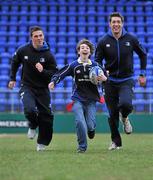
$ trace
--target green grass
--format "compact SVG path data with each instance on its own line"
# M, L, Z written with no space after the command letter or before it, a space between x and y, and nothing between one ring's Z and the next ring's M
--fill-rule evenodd
M121 150L111 151L107 150L110 140L110 134L96 134L95 140L88 140L88 150L85 154L80 154L76 153L76 134L54 134L53 140L52 142L45 152L36 152L36 140L28 140L25 135L0 135L0 179L3 180L153 180L153 134L136 134L128 135L122 134L123 143L123 147Z

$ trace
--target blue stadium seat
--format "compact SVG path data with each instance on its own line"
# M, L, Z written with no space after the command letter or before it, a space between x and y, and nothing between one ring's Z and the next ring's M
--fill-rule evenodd
M56 36L57 30L58 29L56 24L54 24L54 26L51 24L49 24L48 27L48 32L50 33L54 33Z
M5 4L1 5L1 12L6 13L8 13L10 10L10 6L8 4Z
M17 34L18 36L17 32L13 31L9 31L8 36L8 42L11 42L16 43L17 41Z
M118 4L116 7L116 11L121 13L122 15L124 12L124 7L126 7L122 4Z
M4 12L2 12L1 15L1 23L5 22L3 23L5 23L9 21L9 18L8 13Z
M45 2L43 5L42 3L39 7L39 11L42 12L48 12L48 6L46 6ZM53 7L55 6L52 6L52 10L53 12ZM51 7L51 6L50 5L50 7Z
M58 22L57 18L58 17L52 14L49 14L48 17L48 24L50 25L54 25Z
M153 2L149 1L146 3L145 4L144 8L145 6L145 12L148 13L152 13L153 11Z
M1 21L0 22L1 26L0 24L0 32L5 32L6 33L7 32L9 28L7 27L9 26L7 22Z
M0 76L3 75L8 76L10 73L10 65L6 64L0 64Z
M148 59L147 60L148 64L153 64L153 54L152 53L148 53L147 55Z
M153 87L153 76L147 76L147 87Z
M38 19L40 24L41 23L43 22L46 23L47 26L48 18L47 14L42 12L43 13L39 13Z
M16 42L10 41L12 42L8 42L7 45L7 52L11 54L11 55L15 53L13 52L15 52L17 48L16 45L17 45Z
M67 24L66 26L65 22L63 22L59 24L58 27L58 32L65 32L66 34L67 30Z
M86 16L83 15L86 13L85 11L82 15L82 11L81 14L79 10L78 23L78 25L85 24L86 24Z
M32 3L30 6L29 13L32 14L30 13L35 13L36 16L39 9L38 5L37 4L36 2L35 5L33 0Z
M77 21L77 17L76 13L69 13L68 16L68 24L75 24Z
M94 23L90 24L88 24L87 27L87 32L90 33L96 33L96 24Z
M58 10L58 6L50 4L48 7L49 7L49 14L50 12L49 16L53 15L51 16L53 16L57 14ZM48 12L43 10L45 9L41 8L40 8L40 11L44 12Z
M14 23L18 22L18 14L15 12L16 13L12 13L10 16L10 17L9 21L12 22L16 22Z
M48 39L49 44L54 44L55 46L57 39L57 34L53 32L49 32L46 34L46 38Z
M95 14L96 12L95 5L93 4L87 6L87 11L88 15L91 14Z
M1 78L0 83L0 87L2 87L6 88L8 84L9 78L9 76L7 75L1 75L0 80Z
M101 15L100 14L100 13L105 12L105 6L101 5L97 5L97 16Z
M145 28L144 23L137 23L136 26L136 31L139 32L145 32Z
M61 66L64 66L65 64L65 53L58 53L55 55L57 64L61 64Z
M87 19L87 23L92 25L93 24L95 23L96 19L94 15L92 14L90 15L88 15Z
M6 45L5 47L3 42L0 42L0 52L4 53L5 51L6 53L6 48L7 50Z
M130 13L125 16L127 18L125 18L127 23L134 23L135 21L134 14L132 12Z
M71 23L73 22L69 23L68 29L68 33L73 32L71 33L76 33L77 31L77 27L76 23Z
M151 23L147 23L146 30L147 34L148 33L153 31L153 22L149 22Z
M28 19L27 12L21 12L20 15L19 19L20 17L19 21L20 23L24 23L28 22Z
M102 33L106 32L106 30L105 26L101 25L103 24L98 24L97 28L97 32L101 34L104 34Z
M7 41L7 37L8 33L6 31L2 30L1 32L0 30L0 40L2 43L6 43Z
M153 18L152 13L147 13L145 17L146 21L147 24L148 22L148 24L153 22Z
M69 76L65 78L66 82L66 87L68 88L72 88L73 84L73 81L71 76ZM71 98L71 95L70 96Z
M60 42L66 43L68 34L66 33L68 32L61 31L57 33L57 40L56 41L57 43Z
M114 10L115 6L110 4L109 3L106 7L106 12L114 12L115 10L115 8Z
M15 12L15 13L19 11L19 5L17 4L13 4L11 7L11 12Z
M63 24L61 23L66 23L67 21L67 19L66 14L63 14L58 17L58 22L56 23Z
M142 4L137 4L135 7L136 14L138 12L139 13L143 13L144 12Z
M0 61L2 65L6 65L10 64L10 61L11 57L10 53L5 52L1 52L0 57Z
M129 13L129 14L134 12L134 5L132 4L127 4L126 7L126 12Z
M66 55L66 60L67 64L69 64L75 60L77 59L76 53L71 53L71 52Z
M76 42L76 32L72 31L70 31L68 37L67 36L68 42L68 43L75 42Z
M67 45L67 53L70 54L75 54L76 52L76 45L77 41L75 44L72 40L72 42L68 42Z
M0 98L0 112L6 112L7 110L7 106L8 102L6 98Z
M78 39L79 42L81 39L87 38L87 33L83 32L79 32L77 35Z
M84 24L82 24L77 27L78 29L78 33L82 32L86 32L86 27L88 27Z
M23 4L22 2L22 5L20 7L20 13L25 13L29 12L29 8L28 4Z
M68 12L67 10L68 14L75 13L77 12L77 6L75 4L71 3L70 4L68 8Z
M18 46L23 44L24 43L28 42L29 37L27 33L27 32L22 31L18 33L18 43L19 45Z
M37 24L38 20L38 17L36 16L36 12L32 12L34 13L31 13L28 20L29 22L30 23L34 25Z
M67 11L67 7L64 2L63 4L61 3L59 7L59 13L66 13Z
M60 53L66 53L66 47L67 47L66 43L62 42L58 42L56 45L57 49L57 52Z
M86 13L86 6L82 5L78 6L78 8L79 16L84 16ZM78 17L78 18L79 18L80 17Z
M126 27L127 31L130 33L135 33L136 31L135 25L133 24L128 24Z

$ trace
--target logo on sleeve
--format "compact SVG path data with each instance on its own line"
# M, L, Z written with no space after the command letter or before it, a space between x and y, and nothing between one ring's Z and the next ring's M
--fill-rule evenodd
M45 58L40 58L40 62L45 62Z
M78 74L82 72L79 70L76 71L77 75Z
M126 46L130 46L130 42L126 42L125 44Z
M27 60L28 60L28 56L24 56L24 59Z
M110 44L106 44L106 47L110 47Z

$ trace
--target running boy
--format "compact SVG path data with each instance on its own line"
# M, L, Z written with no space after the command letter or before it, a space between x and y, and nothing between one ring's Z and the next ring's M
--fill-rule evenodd
M78 59L67 65L60 70L52 77L51 82L48 86L50 90L53 90L55 85L58 83L67 76L72 76L74 81L72 95L72 100L74 101L73 110L75 118L76 129L78 145L77 152L80 153L84 153L87 149L87 134L90 139L93 139L95 135L96 121L96 102L99 101L100 97L97 86L91 83L89 77L89 72L91 68L98 65L98 63L94 62L89 59L91 55L92 55L94 51L94 47L92 43L86 39L82 39L84 40L79 41L76 48L78 56ZM106 81L107 79L105 75L102 75L97 77L98 79L102 81Z

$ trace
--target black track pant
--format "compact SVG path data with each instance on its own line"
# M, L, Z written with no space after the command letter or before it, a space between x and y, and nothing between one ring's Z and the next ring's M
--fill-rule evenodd
M22 102L23 102L24 110L25 117L27 118L29 125L29 127L32 129L36 129L38 126L38 136L37 143L47 145L51 142L52 138L53 130L53 117L54 117L51 111L50 104L50 94L48 88L40 88L36 89L25 86L22 86L20 90L20 94Z
M125 118L131 113L133 108L132 103L133 92L134 82L133 80L127 80L127 81L119 83L115 83L111 81L107 81L104 85L105 97L106 104L109 112L109 116L108 120L111 132L111 140L117 144L115 145L122 146L122 143L120 134L118 129L119 127L119 113L121 113L122 117L126 117Z

